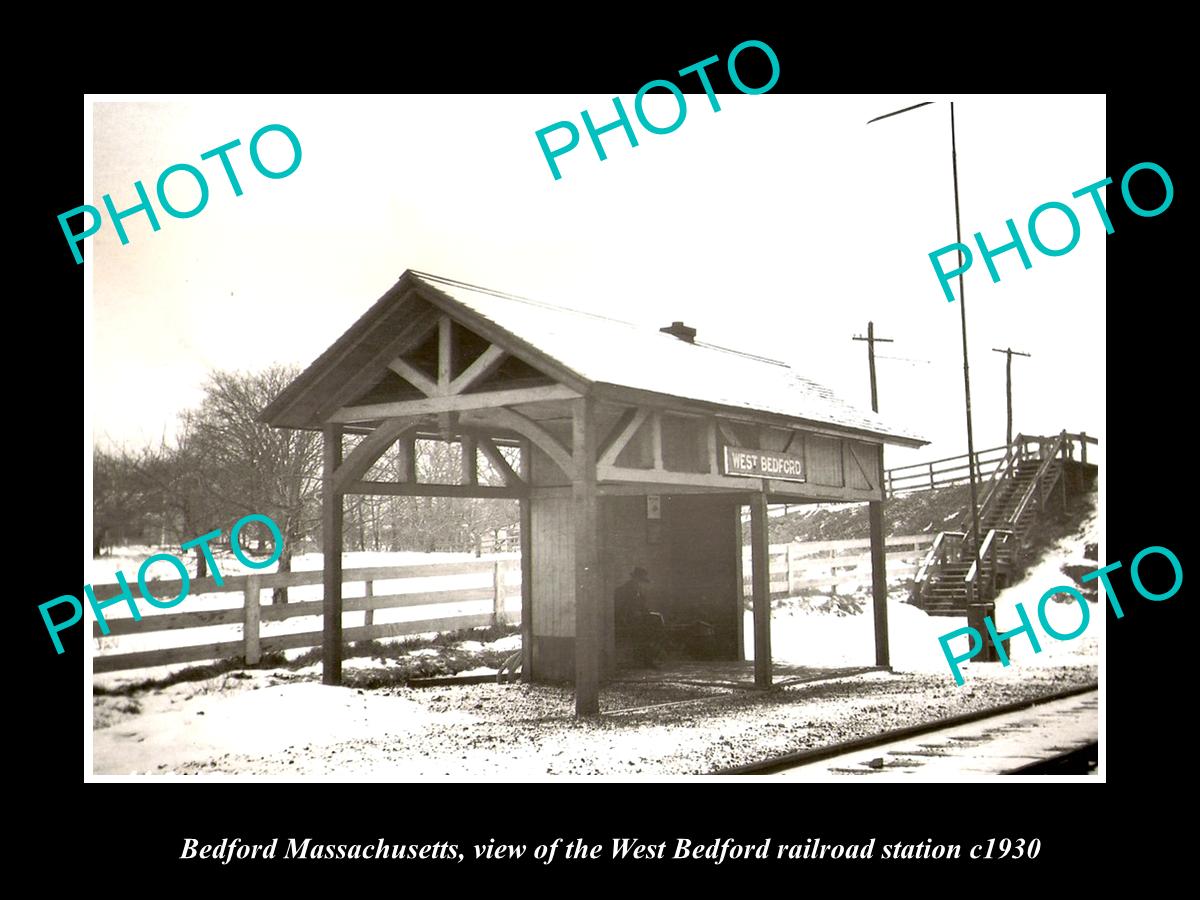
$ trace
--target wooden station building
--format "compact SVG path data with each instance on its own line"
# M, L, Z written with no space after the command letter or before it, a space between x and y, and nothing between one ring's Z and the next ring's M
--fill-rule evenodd
M578 715L598 713L598 686L615 668L613 592L636 565L650 571L654 601L674 621L702 621L711 626L715 656L743 659L742 507L750 506L755 683L771 686L767 503L871 501L876 664L888 666L884 541L881 512L884 443L917 447L927 442L845 402L781 363L704 344L681 322L658 331L410 270L260 414L272 426L323 431L324 683L340 684L342 649L341 552L345 494L513 498L519 501L521 515L523 679L574 680ZM414 450L416 439L452 441L461 447L462 473L456 485L419 482ZM369 480L373 464L398 444L401 480ZM504 483L480 483L480 454ZM346 433L363 436L348 453L343 450Z

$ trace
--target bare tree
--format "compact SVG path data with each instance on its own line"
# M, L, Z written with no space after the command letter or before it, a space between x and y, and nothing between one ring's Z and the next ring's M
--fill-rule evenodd
M289 573L295 545L316 527L319 520L321 438L314 432L276 428L256 420L258 414L297 374L296 368L275 365L257 373L218 371L210 375L202 402L191 418L192 432L189 442L196 471L204 489L233 519L252 512L267 515L281 528L284 539L278 570ZM273 602L287 602L287 588L275 588Z
M93 555L98 557L105 548L135 533L140 534L146 529L145 485L139 475L136 459L125 449L106 449L96 445L93 456Z

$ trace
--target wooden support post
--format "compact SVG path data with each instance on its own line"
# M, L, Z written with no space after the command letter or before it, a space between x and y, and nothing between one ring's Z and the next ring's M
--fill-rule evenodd
M415 446L416 438L414 433L410 433L400 439L399 443L400 453L400 481L415 484L417 480L416 461L416 451Z
M323 433L322 536L323 570L323 683L329 685L341 684L342 638L342 558L343 536L343 496L334 489L334 476L342 461L342 426L337 424L325 425Z
M1067 488L1068 466L1068 443L1065 430L1061 433L1061 468L1060 475L1062 508L1064 515L1067 511L1068 503Z
M573 508L575 560L575 704L577 716L599 715L599 688L601 624L600 615L601 607L597 538L596 432L593 400L585 397L572 402L573 435L572 452L575 474L573 481Z
M744 611L745 585L744 581L743 562L744 549L742 518L742 504L739 500L733 506L735 547L736 589L736 654L735 659L745 661Z
M651 415L650 419L651 423L651 437L653 468L656 470L664 470L663 453L662 422L662 416L660 412L654 411Z
M439 320L438 327L439 341L438 364L438 383L439 393L448 393L452 377L454 356L455 355L453 327L452 319L444 315Z
M932 461L930 462L928 468L929 468L930 488L933 489L935 488L935 475Z
M793 543L788 543L785 548L786 586L787 595L791 597L794 591L793 582L794 575L793 556L793 551L794 547Z
M493 563L493 626L497 626L503 623L504 619L502 583L501 562L498 560Z
M461 445L463 480L463 484L473 486L478 484L477 443L475 437L463 434L461 438Z
M767 519L767 499L764 491L752 495L750 499L751 518L752 572L755 680L756 688L769 689L772 685L772 667L770 641L770 573L768 524Z
M261 575L252 574L247 577L244 590L243 627L244 651L244 660L246 665L255 665L259 663L261 658L260 645L260 589Z
M714 475L721 474L720 469L717 432L717 424L715 419L708 419L705 424L706 438L707 460L709 473Z
M1081 463L1085 465L1087 464L1087 436L1085 432L1081 432L1080 435Z
M368 600L368 607L364 612L364 627L369 627L373 626L373 610L369 605L369 599ZM368 579L365 583L365 598L373 597L373 581Z
M533 675L533 593L532 547L533 535L531 508L531 500L526 497L519 500L520 518L521 614L522 655L522 681L528 683L532 681ZM531 444L524 440L521 445L519 473L526 483L531 483Z
M868 504L869 508L870 551L872 571L872 587L876 666L890 667L890 659L888 635L888 613L887 606L888 598L885 541L883 521L883 503L879 501L872 501Z

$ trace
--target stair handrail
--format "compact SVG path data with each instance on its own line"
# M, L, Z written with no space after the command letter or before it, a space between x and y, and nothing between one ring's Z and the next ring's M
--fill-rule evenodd
M990 599L996 596L996 586L999 569L999 561L998 556L1001 545L1009 542L1014 536L1014 531L1004 528L994 528L989 530L984 540L979 557L983 568L982 573L976 570L977 563L973 562L964 580L968 585L969 591L974 589L970 587L981 574L987 582L987 591L985 596Z
M914 579L913 592L913 602L919 603L924 589L925 583L934 570L938 568L943 561L942 557L949 548L949 538L965 539L965 533L944 531L938 533L923 560Z
M968 603L977 597L990 600L995 598L998 567L996 556L999 544L1013 535L1008 529L989 529L983 541L978 560L973 562L964 579L967 590ZM987 582L987 591L980 592L976 583L981 573ZM979 571L980 560L983 564L983 572Z
M1060 453L1065 433L1061 433L1056 436L1048 452L1043 450L1044 456L1033 478L1027 487L1021 501L1008 520L1010 525L1019 522L1036 492L1040 489L1043 480Z
M1041 482L1038 495L1039 505L1043 506L1061 477L1065 477L1061 469L1054 469L1054 477L1048 477ZM1064 467L1072 446L1065 429L1059 436L1059 441L1054 444L1055 450L1051 455L1052 459L1062 459Z
M989 529L983 541L979 554L979 559L974 560L969 568L965 578L965 582L973 582L978 574L977 569L981 560L986 560L988 556L992 551L993 543L996 536L996 529Z
M1014 448L1018 447L1023 436L1018 435L1008 447L1005 458L999 462L985 483L983 498L979 505L979 517L981 521L985 516L989 506L995 498L997 489L1004 479L1008 477L1014 469L1012 464L1018 459ZM971 512L968 508L955 523L957 527L966 531L971 521Z
M936 536L921 564L914 579L914 584L919 584L926 580L928 576L928 571L931 566L936 564L944 541L946 536L946 532L939 532Z

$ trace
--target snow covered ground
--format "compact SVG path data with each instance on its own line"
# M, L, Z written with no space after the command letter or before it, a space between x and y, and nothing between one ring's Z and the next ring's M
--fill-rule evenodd
M1098 542L1098 515L1093 511L1074 534L1055 543L1029 568L1023 581L1002 591L996 599L995 624L1003 632L1021 626L1016 604L1021 603L1036 632L1042 652L1035 652L1026 635L1015 637L1009 645L1013 669L1064 664L1098 666L1105 619L1104 600L1088 602L1090 621L1086 631L1078 638L1062 642L1047 635L1038 620L1038 601L1047 590L1059 586L1081 587L1062 569L1073 566L1084 572L1096 569L1100 563L1084 558L1085 545ZM801 608L821 603L810 596L802 605L794 597L779 601L772 611L771 633L772 655L777 661L820 666L874 664L874 634L869 597L869 582L843 584L840 593L854 593L865 600L862 615L838 615ZM967 626L966 617L933 617L906 602L910 592L893 579L889 585L888 626L892 667L899 672L951 673L937 638ZM1046 603L1046 616L1054 630L1067 635L1078 628L1082 615L1077 601L1063 593ZM744 625L746 659L753 659L753 635L752 612L746 611ZM965 634L949 644L955 656L966 652L968 644ZM962 665L964 678L972 678L972 663ZM976 671L996 664L975 664ZM869 579L869 570L861 578Z
M206 679L95 699L94 761L95 774L294 776L403 779L522 778L598 774L642 776L707 772L774 754L826 744L1096 681L1104 619L1103 600L1090 602L1091 623L1081 638L1056 642L1037 627L1043 650L1036 655L1024 635L1012 641L1012 665L967 662L963 667L966 684L956 687L937 638L966 624L964 619L929 616L902 601L908 593L896 583L888 606L893 673L873 672L791 686L766 694L742 689L678 684L609 684L602 690L602 710L611 714L594 721L575 721L569 686L484 684L430 688L390 687L368 690L322 686L319 666L229 672ZM813 598L781 602L771 617L774 659L812 666L870 666L874 661L873 625L868 603L857 616L817 611ZM1060 541L1030 568L1026 579L997 598L997 625L1004 630L1019 624L1014 604L1021 601L1036 624L1038 598L1051 587L1074 583L1063 566L1097 567L1083 558L1084 544L1096 542L1097 522L1094 515L1073 537ZM1071 632L1081 620L1077 602L1048 603L1049 622L1059 631ZM459 652L512 651L520 647L518 634L490 642L461 641ZM397 563L395 555L349 554L346 567ZM344 671L388 668L391 660L350 658ZM160 673L144 671L106 676L113 683ZM317 557L297 560L296 570L319 566ZM747 617L747 658L752 655L752 626ZM409 652L413 658L439 651L420 647Z
M786 687L770 692L688 685L615 683L602 690L602 717L575 720L569 686L488 683L436 688L399 687L364 691L292 680L260 670L162 689L141 698L142 710L94 732L94 771L99 775L195 775L405 780L520 779L588 775L633 776L701 774L774 755L829 744L1045 694L1095 679L1089 667L1037 668L1023 673L995 666L958 689L947 676L874 672Z
M241 625L215 626L92 639L94 651L105 654L143 651L179 646L241 640ZM380 552L346 552L343 559L344 569L464 562L516 561L520 556L511 553L476 556L466 553ZM480 573L390 580L374 582L374 595L408 592L429 592L492 587L491 568ZM373 618L376 624L490 613L494 603L489 599L462 603L428 605L376 610ZM170 552L171 548L127 547L114 549L113 555L93 560L90 584L115 583L115 571L122 570L137 596L136 575L141 563L156 552ZM164 611L139 601L138 607L143 617L204 610L241 609L243 597L240 591L190 595L177 606ZM264 637L321 630L320 617L302 616L279 621L261 622L260 635ZM128 672L108 673L95 676L98 684L111 685L137 678L159 677L192 664L180 664ZM512 565L506 585L505 610L516 622L520 615L519 566ZM221 575L240 576L252 572L229 553L216 557ZM288 588L289 602L321 599L323 588L318 584ZM323 556L314 553L294 557L292 571L320 571ZM148 585L159 578L168 580L178 576L168 563L159 563L149 571ZM127 604L116 604L104 610L109 621L131 617ZM364 612L345 613L344 627L362 626ZM364 584L348 582L345 591L346 598L364 596ZM289 660L304 654L308 648L284 651ZM264 606L271 602L271 591L265 588L260 598ZM259 572L275 572L276 564Z

